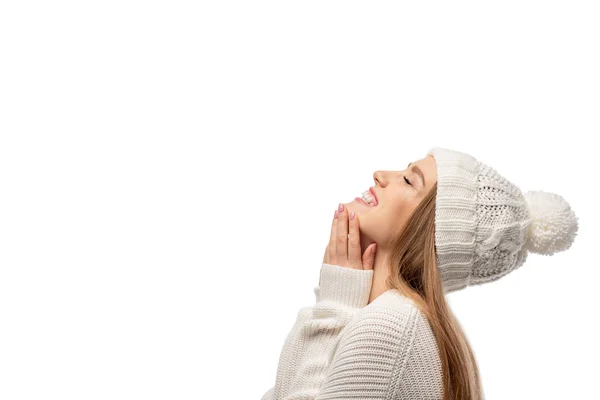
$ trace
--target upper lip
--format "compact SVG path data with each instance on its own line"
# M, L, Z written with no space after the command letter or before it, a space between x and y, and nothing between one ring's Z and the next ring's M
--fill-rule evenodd
M376 194L372 186L371 188L370 186L369 190L371 194L374 198L377 205L379 204L379 202Z

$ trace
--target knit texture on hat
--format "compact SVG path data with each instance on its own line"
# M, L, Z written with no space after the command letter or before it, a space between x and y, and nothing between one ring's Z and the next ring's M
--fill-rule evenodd
M578 229L578 219L566 201L557 194L539 191L522 193L520 189L489 166L462 152L436 147L427 153L435 158L438 177L436 203L435 228L435 243L438 265L446 294L469 286L491 282L504 276L524 264L529 252L547 255L566 250L572 245Z

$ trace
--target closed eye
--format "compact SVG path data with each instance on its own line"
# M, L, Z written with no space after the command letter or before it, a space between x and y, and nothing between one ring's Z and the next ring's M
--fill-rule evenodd
M409 180L404 176L405 183L406 181L408 184L412 186Z

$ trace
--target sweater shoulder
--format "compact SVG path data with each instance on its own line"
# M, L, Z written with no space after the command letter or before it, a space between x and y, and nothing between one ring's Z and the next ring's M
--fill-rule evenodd
M426 317L412 299L403 295L394 288L383 293L372 302L365 307L359 310L354 321L355 324L361 323L365 324L365 319L375 318L387 321L388 324L400 324L405 327L410 323L415 324L417 320L427 321Z
M391 398L406 399L439 399L443 397L443 375L439 348L430 323L426 316L411 299L406 297L396 290L390 290L381 295L370 304L373 310L367 311L365 307L366 314L378 314L382 318L387 315L390 319L389 324L397 324L397 329L401 330L400 340L397 344L398 358L404 365L395 367L400 369L392 381Z
M395 290L389 290L381 295L368 305L360 310L346 327L338 344L339 352L336 356L338 360L352 358L355 366L363 369L363 374L384 377L387 385L375 386L382 391L377 398L396 399L439 399L442 395L442 369L436 340L427 318L412 300L404 296ZM378 363L372 363L375 358Z

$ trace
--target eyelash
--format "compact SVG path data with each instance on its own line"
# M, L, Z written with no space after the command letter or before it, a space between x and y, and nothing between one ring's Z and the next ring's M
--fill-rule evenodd
M405 183L406 181L409 185L413 186L412 185L408 179L404 176L404 177Z

